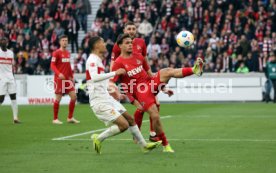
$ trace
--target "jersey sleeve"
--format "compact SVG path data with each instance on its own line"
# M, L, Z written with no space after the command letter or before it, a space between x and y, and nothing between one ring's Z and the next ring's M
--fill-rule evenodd
M58 54L55 50L52 55L51 64L51 68L54 72L55 74L59 75L60 73L60 72L57 68Z
M114 61L118 58L116 57L119 57L121 52L119 46L116 44L114 44L112 51L111 60Z

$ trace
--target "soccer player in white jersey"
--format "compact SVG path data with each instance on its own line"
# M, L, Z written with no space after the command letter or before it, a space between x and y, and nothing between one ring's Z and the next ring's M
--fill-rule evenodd
M7 49L8 40L4 37L1 37L0 40L0 105L4 102L5 94L9 94L11 100L11 104L13 115L13 122L16 124L20 123L19 119L18 118L18 108L16 98L16 84L15 79L13 74L13 70L14 54L11 50Z
M155 148L160 145L161 141L151 143L147 143L143 137L133 118L120 103L113 98L109 93L107 89L109 80L116 75L121 75L126 73L126 71L122 69L118 69L117 71L108 73L104 73L104 66L102 62L105 56L104 56L107 51L106 46L104 40L100 37L96 36L89 39L89 45L91 49L91 53L86 63L86 76L90 102L91 109L92 109L98 119L105 123L105 125L110 127L100 134L93 134L91 137L93 141L93 147L99 155L101 152L101 145L104 140L110 137L114 136L123 132L128 129L133 136L138 142L141 147L143 152L147 152Z

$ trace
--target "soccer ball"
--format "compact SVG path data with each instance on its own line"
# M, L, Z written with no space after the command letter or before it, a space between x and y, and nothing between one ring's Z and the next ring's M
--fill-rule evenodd
M190 47L194 42L194 37L192 33L188 31L181 31L176 37L177 44L181 47Z

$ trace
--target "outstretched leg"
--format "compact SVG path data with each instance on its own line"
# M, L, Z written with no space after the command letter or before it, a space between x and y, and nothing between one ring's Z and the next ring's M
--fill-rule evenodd
M193 74L198 75L196 76L201 76L203 72L203 66L204 64L201 58L197 58L197 59L193 68L180 68L176 69L172 68L167 68L160 70L160 81L164 83L168 83L171 78L183 78L187 76L189 76Z

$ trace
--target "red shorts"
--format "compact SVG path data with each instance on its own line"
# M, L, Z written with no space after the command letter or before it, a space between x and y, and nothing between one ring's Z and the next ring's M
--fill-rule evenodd
M75 91L74 82L70 80L63 80L56 78L54 79L55 85L54 84L55 88L55 94L67 94L72 91Z
M138 90L140 91L135 92L134 96L140 103L143 107L146 112L153 104L156 104L156 99L155 97L159 92L166 84L167 83L162 83L160 80L160 71L158 71L155 76L152 77L151 80L148 81L148 83L141 84L140 87L138 83Z

